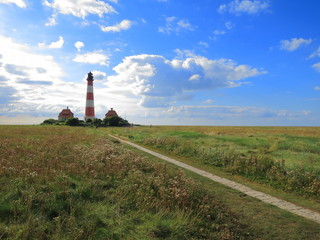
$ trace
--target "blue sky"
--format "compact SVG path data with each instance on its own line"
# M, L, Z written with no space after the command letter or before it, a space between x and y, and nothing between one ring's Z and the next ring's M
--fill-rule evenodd
M108 109L113 108L123 117L134 123L147 124L209 125L320 126L320 49L319 14L320 4L319 0L298 0L286 1L264 0L99 0L0 0L0 124L29 124L38 123L47 118L57 118L59 112L68 106L80 120L84 117L87 72L92 71L95 77L94 86L96 117L103 118Z

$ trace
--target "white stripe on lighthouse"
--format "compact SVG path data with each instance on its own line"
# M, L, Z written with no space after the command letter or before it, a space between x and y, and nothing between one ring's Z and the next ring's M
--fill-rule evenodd
M86 103L86 107L94 107L94 100L87 100Z
M93 92L93 86L92 85L88 85L87 88L87 92Z

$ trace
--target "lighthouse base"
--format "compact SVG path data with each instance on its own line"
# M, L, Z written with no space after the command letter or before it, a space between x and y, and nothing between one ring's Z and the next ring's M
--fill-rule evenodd
M90 119L92 121L96 118L91 116L90 116L86 116L85 115L84 120L87 121Z

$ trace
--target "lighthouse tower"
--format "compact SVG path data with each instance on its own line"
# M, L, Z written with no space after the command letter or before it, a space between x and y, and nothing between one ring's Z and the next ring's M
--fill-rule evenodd
M87 81L87 91L86 100L85 117L85 121L87 121L89 119L93 120L95 119L94 104L93 84L94 78L93 80L93 75L90 71L88 74Z

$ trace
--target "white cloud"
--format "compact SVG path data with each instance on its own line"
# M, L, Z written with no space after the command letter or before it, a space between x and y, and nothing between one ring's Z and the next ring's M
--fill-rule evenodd
M318 63L312 65L312 66L316 71L320 72L320 62Z
M49 18L47 23L45 23L45 26L52 26L57 25L56 18L57 18L57 14L51 14L53 15Z
M189 20L183 19L181 21L180 19L177 23L177 24L180 28L185 29L191 31L195 30L194 29L194 27L187 21Z
M197 43L199 44L199 45L204 47L207 48L209 47L209 44L205 42L201 41Z
M308 45L313 41L312 39L294 38L290 39L292 40L281 40L280 43L281 44L280 47L281 50L291 51L295 51L296 50L300 47Z
M101 17L105 14L112 13L116 13L115 9L110 5L109 4L104 2L105 1L93 0L53 0L49 2L48 0L44 0L43 4L47 6L52 8L61 14L69 14L80 18L84 18L89 15L91 14L95 14Z
M132 26L132 22L129 20L122 20L120 23L113 26L101 26L101 30L105 32L119 32L123 30L127 30Z
M261 0L234 0L227 4L223 4L219 6L218 11L220 13L229 12L233 14L240 15L244 13L253 15L258 13L267 11L268 10L270 6L269 1Z
M208 100L203 101L203 103L207 104L211 104L215 101L211 99L206 99Z
M59 40L55 42L50 43L52 44L47 45L44 43L39 43L38 46L40 48L46 48L55 49L62 48L64 43L64 40L62 36L59 36Z
M238 65L231 60L223 59L213 60L200 56L187 56L183 59L166 60L163 56L142 54L144 55L138 55L126 57L123 62L112 69L118 74L113 76L109 76L107 85L120 89L126 94L130 94L140 98L140 105L151 107L154 103L157 107L164 106L168 106L173 103L182 99L188 99L192 96L192 92L211 89L229 87L235 87L240 85L242 80L246 78L255 76L266 73L245 65Z
M82 48L85 46L83 42L79 41L77 41L74 45L77 49L79 52L81 49Z
M196 27L190 24L188 20L184 19L180 19L180 21L177 17L173 16L171 17L166 17L165 21L166 21L165 25L164 27L160 27L159 26L158 31L162 33L169 34L173 33L178 34L182 32L190 31L194 31Z
M234 28L234 24L230 21L229 21L225 23L225 26L228 30L232 30L230 29Z
M47 115L52 116L52 112L56 116L64 105L77 105L77 98L82 95L80 92L85 92L85 86L79 86L76 84L63 81L64 73L60 65L56 62L52 56L34 53L32 48L26 44L22 44L4 36L0 36L0 50L1 54L0 61L0 74L2 81L0 81L0 92L1 96L0 107L0 115L4 115L3 113L9 117L13 115L23 115L36 116ZM83 107L83 102L78 105ZM5 88L5 92L1 91Z
M226 31L220 30L215 30L214 32L213 30L213 34L217 36L219 35L223 35L226 34Z
M320 90L320 86L316 86L315 88L314 86L314 90Z
M15 4L19 7L21 8L25 8L27 6L24 0L0 0L0 3L9 4Z
M316 57L320 57L320 46L316 51L311 54L308 58L309 59Z
M109 62L109 57L101 51L96 51L92 52L88 52L84 54L77 54L73 61L81 63L94 64L104 65L107 66Z
M307 120L310 113L302 111L296 113L284 110L278 111L253 107L229 106L215 106L210 98L204 102L204 106L191 106L186 103L191 99L194 92L222 87L233 87L247 77L251 77L264 73L246 65L237 65L231 60L222 59L214 60L199 56L188 54L183 57L180 50L180 59L169 60L161 56L155 55L139 55L126 57L115 69L116 75L109 76L104 72L96 70L92 71L97 82L105 83L108 87L102 87L99 83L94 88L96 115L101 118L112 106L122 116L135 123L150 124L162 124L221 125L282 125L284 121L288 124L297 125L296 119L307 124L314 124ZM56 118L61 109L67 106L75 113L76 117L83 118L85 101L86 84L82 82L65 82L64 72L59 64L52 56L34 53L31 47L0 35L0 124L37 124L49 117ZM316 118L314 114L311 118Z
M93 72L92 70L93 77L94 75L94 80L97 81L106 81L106 76L108 75L104 72L96 70L94 70Z
M189 81L195 81L193 82L200 81L202 77L200 74L199 74L196 74L192 75L189 79Z

